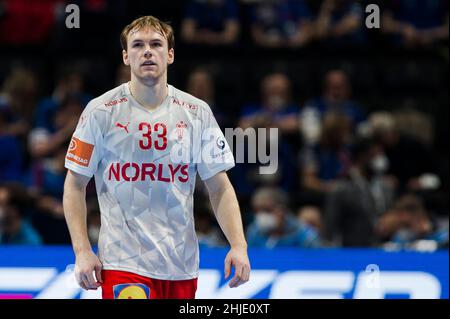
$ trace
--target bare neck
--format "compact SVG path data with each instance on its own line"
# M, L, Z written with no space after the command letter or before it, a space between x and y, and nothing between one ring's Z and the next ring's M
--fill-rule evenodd
M157 108L164 101L168 94L167 81L166 79L158 80L155 82L149 83L145 83L132 76L131 80L129 83L129 88L132 96L144 107L148 109L153 110Z

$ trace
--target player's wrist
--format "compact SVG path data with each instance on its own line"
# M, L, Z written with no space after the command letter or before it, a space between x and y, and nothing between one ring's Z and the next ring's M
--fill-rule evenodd
M92 253L92 248L89 246L81 246L79 247L74 247L74 252L76 256L83 255L83 254Z
M237 243L233 243L231 246L231 249L242 249L247 250L248 246L246 242L241 242Z

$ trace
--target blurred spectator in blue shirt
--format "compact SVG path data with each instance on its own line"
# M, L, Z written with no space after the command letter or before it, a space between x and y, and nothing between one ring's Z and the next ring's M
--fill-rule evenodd
M342 115L330 113L326 115L323 124L319 143L312 145L306 144L300 153L301 173L302 184L304 189L324 193L330 192L337 180L347 175L351 165L351 157L349 145L351 137L351 130L348 118Z
M326 114L330 113L334 113L343 115L349 119L353 131L357 126L366 119L365 113L359 105L351 99L352 91L351 85L347 75L344 71L336 69L326 73L324 81L324 87L322 97L307 101L302 109L300 114L301 128L307 143L313 144L317 143L323 120Z
M64 145L57 149L54 154L50 157L45 158L32 162L27 178L27 184L36 191L37 191L41 194L53 197L62 200L66 170L64 167L65 157L68 148Z
M38 245L42 243L42 240L39 234L34 228L26 215L26 210L33 200L27 194L26 190L22 187L17 185L10 184L8 185L0 185L0 244L25 245Z
M0 182L11 181L18 181L21 179L22 169L22 151L20 143L16 136L7 133L6 123L4 117L3 112L0 110L0 176Z
M66 145L70 139L74 131L82 113L84 106L82 101L78 95L68 95L61 103L58 107L49 114L48 125L52 128L38 127L33 129L29 136L28 145L30 154L33 160L42 158L50 155L61 147Z
M317 206L311 205L306 205L299 208L297 212L297 218L301 223L310 227L315 230L319 237L322 237L323 233L323 218L321 209Z
M391 0L386 9L382 11L382 26L381 30L387 34L394 34L393 41L398 45L402 45L406 47L417 47L430 45L442 40L448 40L449 32L449 13L448 0Z
M8 75L3 84L3 89L0 93L0 110L3 114L3 118L4 122L3 127L3 131L10 135L15 136L23 140L25 139L29 132L33 114L35 111L38 88L36 75L30 70L21 67L17 67L12 69L11 73Z
M261 102L258 104L250 104L243 108L239 122L239 126L244 130L249 127L258 128L275 127L279 128L282 134L298 133L298 117L299 107L291 101L291 81L284 73L272 73L265 76L261 83Z
M47 244L65 244L70 242L69 235L64 216L62 201L66 171L64 164L67 147L66 145L62 145L48 157L36 159L31 163L30 171L28 173L26 182L29 188L36 196L35 206L36 210L32 220L35 227L41 233L43 241Z
M288 192L294 189L298 181L297 176L298 169L295 154L295 139L299 133L298 122L298 106L291 102L291 83L289 79L285 74L279 73L272 73L263 78L261 85L261 102L257 104L251 104L245 107L242 111L238 126L244 130L251 128L256 129L260 128L265 129L276 128L280 131L272 138L267 130L265 137L258 131L255 132L257 141L249 147L259 153L262 148L267 155L270 143L276 142L278 146L278 157L279 159L277 171L273 174L259 174L260 165L248 162L237 165L232 173L232 177L236 184L237 192L248 195L252 193L255 187L267 185L276 185L281 187ZM243 145L237 143L236 149L238 149Z
M51 133L55 132L57 129L54 124L53 119L60 108L63 107L68 99L77 99L83 108L85 107L92 97L84 92L84 80L81 74L76 71L65 71L59 78L56 84L55 90L53 91L52 95L41 100L38 104L35 114L34 128L42 128Z
M365 43L366 38L363 27L363 10L358 2L350 0L323 0L319 12L316 22L315 31L315 37L327 45L333 46L342 45L356 45Z
M182 22L181 29L181 35L183 40L187 43L196 44L219 45L229 45L235 43L238 38L240 28L238 7L235 0L190 0L187 6L186 13Z
M288 209L287 195L282 190L274 188L261 188L256 191L252 199L252 208L255 215L255 220L249 226L247 230L247 240L249 246L270 248L281 247L299 247L312 248L320 246L320 240L318 235L315 230L296 219Z
M264 47L299 47L305 45L311 40L312 34L312 16L308 7L303 0L263 0L255 3L251 10L251 34L254 42L258 45Z
M408 249L434 251L435 249L448 247L449 234L448 225L444 228L439 228L428 211L427 211L423 202L419 197L413 194L405 194L396 201L392 209L385 213L380 219L377 225L378 237L388 241L383 245L387 248L398 249Z

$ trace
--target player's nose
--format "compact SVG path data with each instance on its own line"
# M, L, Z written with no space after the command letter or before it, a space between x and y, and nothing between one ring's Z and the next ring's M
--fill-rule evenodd
M149 46L148 45L145 49L144 56L146 58L148 58L152 56L152 54Z

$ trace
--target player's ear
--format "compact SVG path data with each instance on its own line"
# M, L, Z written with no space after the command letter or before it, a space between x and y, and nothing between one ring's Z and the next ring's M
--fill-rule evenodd
M168 63L169 65L173 63L174 61L174 50L172 47L170 50L169 48L168 55Z
M128 54L126 50L122 50L122 55L124 64L127 66L129 66L130 65L128 57Z

